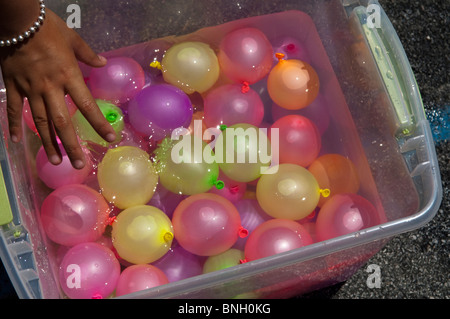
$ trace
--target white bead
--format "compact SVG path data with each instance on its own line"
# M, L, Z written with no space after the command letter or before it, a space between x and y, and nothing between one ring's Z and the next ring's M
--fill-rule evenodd
M40 6L40 14L33 26L31 27L25 32L23 34L13 38L10 40L0 40L0 47L15 45L20 42L22 42L27 38L28 38L40 28L43 23L45 19L45 13L46 15L44 0L39 0Z

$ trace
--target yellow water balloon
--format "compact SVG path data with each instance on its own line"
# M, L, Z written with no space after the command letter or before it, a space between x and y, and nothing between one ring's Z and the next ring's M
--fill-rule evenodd
M172 223L166 214L154 206L144 205L137 205L124 210L118 215L112 226L112 241L113 245L120 257L129 262L135 264L145 264L153 262L157 260L167 253L171 246L174 237Z
M271 168L266 174L262 175L257 184L256 194L258 202L263 210L269 215L276 218L295 220L299 220L307 216L314 211L317 205L322 192L324 196L328 195L326 190L321 190L314 176L306 169L298 165L292 164L281 164Z
M203 93L212 87L218 79L220 71L218 59L214 51L206 43L195 42L184 42L173 45L170 49L168 49L161 62L161 67L165 81L173 85L178 87L188 94L196 92Z
M98 180L100 188L104 197L120 209L125 209L132 206L146 204L152 197L155 191L158 180L158 175L149 157L149 154L137 147L131 146L122 146L109 149L98 166Z
M271 144L265 132L257 127L246 123L239 123L225 128L219 136L215 145L215 154L222 172L230 179L239 182L250 182L258 179L265 170L269 168L271 161Z
M219 173L219 167L214 158L214 153L210 146L197 136L188 134L180 137L179 141L166 138L163 141L155 152L155 161L156 163L161 185L170 191L174 193L186 195L192 195L207 192L214 186L220 188L224 187L218 179Z

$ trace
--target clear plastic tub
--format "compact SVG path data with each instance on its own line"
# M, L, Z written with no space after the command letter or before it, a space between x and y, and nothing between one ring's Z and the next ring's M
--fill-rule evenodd
M377 1L338 0L330 1L180 1L168 2L136 0L108 2L104 1L78 1L81 14L81 28L77 30L96 52L105 52L106 56L132 52L134 58L144 65L146 53L154 39L174 43L201 33L202 38L214 42L214 27L248 18L245 23L259 27L275 42L278 30L288 30L309 45L313 65L320 66L319 75L326 78L327 96L336 106L330 120L339 134L331 134L324 144L334 145L355 161L364 182L362 190L376 206L382 222L378 225L360 231L226 269L182 280L126 296L138 298L287 298L344 281L387 243L392 236L421 227L434 217L440 204L442 193L438 166L430 129L424 113L419 91L407 59L395 31ZM1 177L0 182L0 256L20 298L63 298L57 279L56 253L41 227L39 219L39 206L48 191L39 182L34 166L34 157L39 146L37 137L28 131L22 145L9 144L5 108L3 104L0 108L0 126L4 137L0 142ZM46 5L66 20L70 16L71 1L48 1ZM5 104L5 91L0 91L0 103ZM266 21L277 22L276 27Z

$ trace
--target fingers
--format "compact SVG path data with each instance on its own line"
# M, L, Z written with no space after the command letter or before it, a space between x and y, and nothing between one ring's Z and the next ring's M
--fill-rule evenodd
M7 115L8 119L9 129L11 140L15 143L19 142L22 137L22 117L23 99L21 95L17 89L14 83L5 83L7 99Z
M48 115L44 100L40 95L36 95L38 96L28 97L31 111L36 128L41 139L42 144L49 160L52 164L57 165L61 163L62 159L61 154L53 127Z
M85 165L85 157L78 140L76 133L72 124L70 115L67 108L64 96L63 94L57 94L54 92L45 93L45 103L48 116L56 133L60 140L74 168L79 169L83 168Z
M92 67L101 67L107 64L106 58L103 57L96 54L82 38L79 34L72 29L68 27L66 23L52 12L53 11L49 10L48 15L54 18L54 21L67 40L71 47L77 59L82 62Z
M92 67L102 67L106 65L107 61L105 57L96 54L84 40L74 31L73 34L72 44L76 58L80 61Z

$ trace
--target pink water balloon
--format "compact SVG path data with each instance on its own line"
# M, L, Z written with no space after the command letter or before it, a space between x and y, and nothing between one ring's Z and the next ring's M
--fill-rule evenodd
M113 57L115 58L110 58L105 66L101 68L93 68L90 72L88 82L91 92L94 98L109 101L116 104L121 104L126 102L133 98L145 85L145 75L141 66L134 59L127 57Z
M58 139L58 144L62 157L62 161L59 165L55 165L49 162L48 158L43 146L41 146L36 156L36 168L39 178L43 181L46 186L52 189L55 189L62 186L72 184L80 184L84 182L93 170L93 163L91 159L90 152L84 146L82 149L85 155L86 163L82 169L75 169L72 165L70 160L64 148Z
M305 117L298 115L289 115L281 118L274 122L271 127L270 133L276 128L278 132L279 159L280 163L288 163L306 167L316 159L321 149L321 136L315 124ZM272 144L278 142L270 140Z
M219 87L207 94L204 100L204 121L208 127L218 127L221 125L225 125L229 126L240 123L247 123L256 126L260 125L264 116L264 106L258 94L254 90L249 87L236 84L227 84Z
M126 268L120 275L117 285L116 292L116 296L121 296L151 288L159 286L165 284L169 282L166 275L158 268L152 265L146 264L142 264L138 265L133 265Z
M317 217L316 224L316 232L317 240L321 241L362 230L379 224L380 220L376 209L371 202L359 195L347 193L349 194L338 194L331 197L321 208Z
M283 219L273 219L263 223L256 228L250 235L245 246L245 253L246 261L251 261L262 258L271 256L298 248L312 244L313 240L307 230L302 225L295 221Z
M167 253L163 257L156 261L151 264L155 266L162 270L165 274L170 282L174 282L202 274L203 266L203 261L204 257L201 257L191 253L186 250L177 243L175 243Z
M169 218L172 218L173 213L175 209L181 201L187 197L186 195L181 195L170 191L165 188L159 183L156 188L155 192L152 197L148 204L149 205L156 207L163 211Z
M249 84L255 83L264 78L271 70L273 58L273 49L271 44L263 32L255 28L248 27L235 30L225 35L220 44L220 49L218 55L219 63L224 74L233 81L240 84L246 82Z
M61 288L68 297L72 299L98 299L105 298L111 295L115 289L120 275L120 265L112 251L104 246L97 243L82 243L71 248L65 255L59 268L59 280Z
M218 254L232 247L242 230L239 214L234 205L228 200L218 195L210 193L201 193L189 197L181 202L175 210L172 220L174 230L174 234L178 242L183 248L192 253L201 256L209 256Z
M327 102L324 96L320 92L317 97L311 104L306 107L302 109L296 110L289 110L281 107L274 103L273 102L271 110L273 121L276 121L281 118L288 115L300 115L305 117L312 121L317 127L321 135L325 133L329 126L330 122L330 114L328 110Z
M48 237L53 241L59 244L69 246L73 246L80 243L96 241L103 234L108 223L110 208L108 204L100 193L82 184L72 184L60 187L52 192L45 198L41 207L41 218L43 227Z

